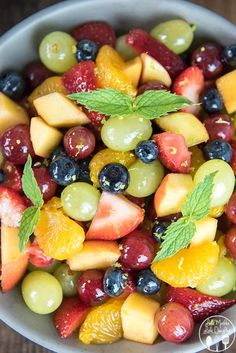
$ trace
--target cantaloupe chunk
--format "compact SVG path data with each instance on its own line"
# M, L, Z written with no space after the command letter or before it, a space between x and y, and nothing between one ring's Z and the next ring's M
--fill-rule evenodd
M222 95L224 104L228 113L230 114L236 111L236 69L222 76L216 80L216 84L217 88L221 94Z
M125 74L131 83L134 87L137 87L140 79L142 68L142 62L140 57L137 57L133 59L127 62L126 62L125 66L123 70Z
M141 83L146 83L153 80L158 81L168 87L171 86L172 81L169 74L163 66L157 61L146 53L142 53L140 56L142 61L142 66Z
M209 242L214 241L217 229L217 223L218 223L217 219L208 216L203 219L199 221L195 222L196 227L196 231L195 234L190 243L190 247L200 245Z

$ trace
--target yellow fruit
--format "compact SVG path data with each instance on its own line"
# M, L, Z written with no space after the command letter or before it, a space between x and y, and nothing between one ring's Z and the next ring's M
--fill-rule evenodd
M114 343L122 337L123 333L121 319L121 308L125 299L109 299L107 302L97 307L93 308L87 316L79 331L79 339L85 344L107 344Z
M235 112L236 110L236 70L234 70L230 72L221 77L216 80L216 84L217 88L221 95L222 95L224 104L228 113L230 114Z
M137 57L125 63L125 67L124 67L123 71L131 83L135 88L138 86L141 74L142 68L142 62L140 57Z
M199 221L195 222L196 230L196 231L190 243L190 247L195 246L213 241L215 238L217 229L217 225L218 221L214 218L208 216L203 219Z
M55 196L52 198L43 205L43 209L47 210L54 209L58 209L62 208L61 201L62 200L58 197Z
M206 161L203 154L202 150L198 147L196 146L192 146L194 147L189 148L189 150L192 154L191 159L191 175L194 176L199 167Z
M217 263L219 255L219 247L216 242L211 242L203 244L197 246L186 249L181 250L173 256L171 257L157 262L152 265L151 268L155 275L160 279L174 287L195 287L203 282L210 276L214 269Z
M157 81L164 85L168 87L171 86L172 81L169 74L163 66L157 61L146 53L142 53L140 56L142 61L142 68L141 83L146 83L149 81Z
M219 207L215 207L210 210L210 214L209 214L211 217L218 218L224 213L224 206L217 206Z
M225 235L221 235L217 241L217 243L219 247L219 256L222 257L226 256L227 252L227 251L224 240L225 239Z

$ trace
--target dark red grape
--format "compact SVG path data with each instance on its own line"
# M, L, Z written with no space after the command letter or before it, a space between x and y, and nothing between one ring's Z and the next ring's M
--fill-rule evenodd
M33 171L39 187L42 193L44 201L48 201L50 199L56 194L57 188L57 184L52 180L48 170L45 165L40 165L42 166L34 167L33 166Z
M227 217L232 223L236 224L236 192L234 192L230 198L228 204L227 204L225 209L225 213Z
M96 305L100 304L106 300L108 299L108 295L104 292L103 288L103 284L104 272L99 270L88 270L84 272L83 272L78 281L77 288L79 296L79 298L85 303L91 305Z
M84 127L78 126L79 127L70 128L72 129L68 130L64 137L64 147L67 153L70 157L79 159L83 159L87 157L94 151L96 142L95 138L92 132L88 129Z
M46 68L41 62L33 62L28 65L27 66L24 71L24 75L30 86L31 90L32 90L38 86L45 80L49 77L53 75L53 73Z
M208 132L209 136L211 140L217 139L221 139L229 143L232 139L234 134L234 126L232 121L230 117L226 114L215 114L213 115L212 115L204 121L204 124Z
M235 260L236 260L236 226L232 226L228 231L225 236L225 238L224 240L227 251L231 257Z
M6 178L3 184L13 189L18 192L21 192L22 190L22 185L21 181L22 175L22 168L19 166L17 166L12 163L6 160L2 166L2 169L5 174Z
M167 87L159 82L160 81L150 81L142 85L138 88L138 93L136 94L140 95L144 93L145 91L150 90L169 90L168 87Z
M230 165L231 165L232 168L235 174L236 174L236 141L232 140L231 143L232 150L233 152Z

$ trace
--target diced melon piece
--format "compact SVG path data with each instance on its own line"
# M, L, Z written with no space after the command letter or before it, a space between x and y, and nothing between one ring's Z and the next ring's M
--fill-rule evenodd
M142 68L142 62L140 57L137 57L127 62L123 70L126 75L131 83L134 87L137 87L140 79Z
M163 130L174 133L183 135L185 139L187 146L190 147L205 142L210 138L205 127L200 120L196 118L193 114L181 112L176 113L172 113L162 117L155 119L156 124Z
M223 101L227 111L230 114L236 111L236 69L222 76L216 80L216 86L223 98Z
M184 202L187 196L192 190L194 186L193 181L191 175L184 174L170 173L165 176L155 194L154 201L154 205L156 212L159 217L167 216L172 214L180 212Z
M159 310L160 306L158 302L153 299L138 293L132 293L125 301L121 309L122 326L124 333L124 338L138 342L149 344L153 344L158 335L158 332L154 322L155 314Z
M2 133L9 128L16 126L14 125L23 124L29 124L29 117L27 113L23 108L1 92L0 93L0 134Z
M44 120L39 117L34 117L31 119L30 128L30 135L34 150L36 154L37 155L44 158L48 158L53 150L58 146L63 136L63 135L60 131L53 127L48 125Z
M210 242L214 240L215 238L216 233L217 229L217 223L218 223L217 219L208 216L203 219L199 221L195 222L196 227L196 231L194 236L191 241L190 246L190 247L200 245L200 244Z
M41 116L49 125L60 128L63 127L71 127L86 124L90 122L88 118L81 108L79 107L68 98L61 93L55 92L50 94L40 97L34 100L34 105L39 116Z
M146 83L153 80L158 81L168 87L171 86L172 81L169 74L163 66L157 61L146 53L142 53L140 56L142 61L142 66L141 83Z

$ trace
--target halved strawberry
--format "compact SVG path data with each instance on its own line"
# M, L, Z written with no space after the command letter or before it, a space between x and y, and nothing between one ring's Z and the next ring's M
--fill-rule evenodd
M27 253L29 254L29 259L30 263L37 267L42 268L46 268L53 263L53 258L46 256L43 251L39 246L37 241L35 239L32 244L29 245L27 249Z
M54 324L61 338L66 338L83 323L90 309L87 305L83 303L76 297L70 298L64 298L61 305L54 314L53 319Z
M20 166L16 166L12 163L8 161L5 161L2 167L2 169L4 172L6 176L6 180L4 181L3 185L7 186L18 192L21 192L22 190L21 178L22 176L22 170Z
M213 296L209 296L198 291L190 288L176 288L168 286L167 290L166 299L167 302L173 302L181 304L187 308L191 313L193 317L194 321L198 322L203 320L208 317L213 315L217 315L235 304L236 304L236 299L224 299L219 297Z
M95 130L100 131L102 126L102 123L105 122L106 118L106 116L100 113L92 111L90 111L84 107L83 110L87 116L90 120Z
M189 67L185 70L178 76L174 82L172 89L175 94L179 95L184 96L194 103L199 103L200 94L201 94L204 88L204 77L201 70L196 66L192 67ZM181 111L191 113L195 115L199 114L200 109L200 105L195 105L197 106L189 106L182 109Z
M87 39L94 41L98 46L99 48L104 45L109 45L113 47L115 47L115 41L116 39L114 31L111 26L107 23L105 22L96 21L92 22L88 22L80 25L76 27L72 30L72 35L78 42L82 40Z
M191 164L191 152L189 152L187 147L183 135L166 132L162 133L153 135L153 138L159 150L159 158L163 165L171 171L181 173L189 173Z
M0 186L0 215L1 223L8 226L13 227L17 227L19 226L19 222L26 207L24 203L23 198L15 191L9 188L4 186Z
M126 235L138 227L138 226L143 220L144 216L144 212L141 208L130 201L122 195L115 195L107 192L103 192L100 199L97 212L93 219L88 231L86 235L86 240L93 239L113 240L118 239Z
M149 54L151 56L155 59L167 70L170 75L172 79L178 75L184 70L186 66L184 62L180 56L178 56L164 45L151 36L145 31L141 29L133 29L127 34L126 39L126 43L134 48L138 54L145 53Z

